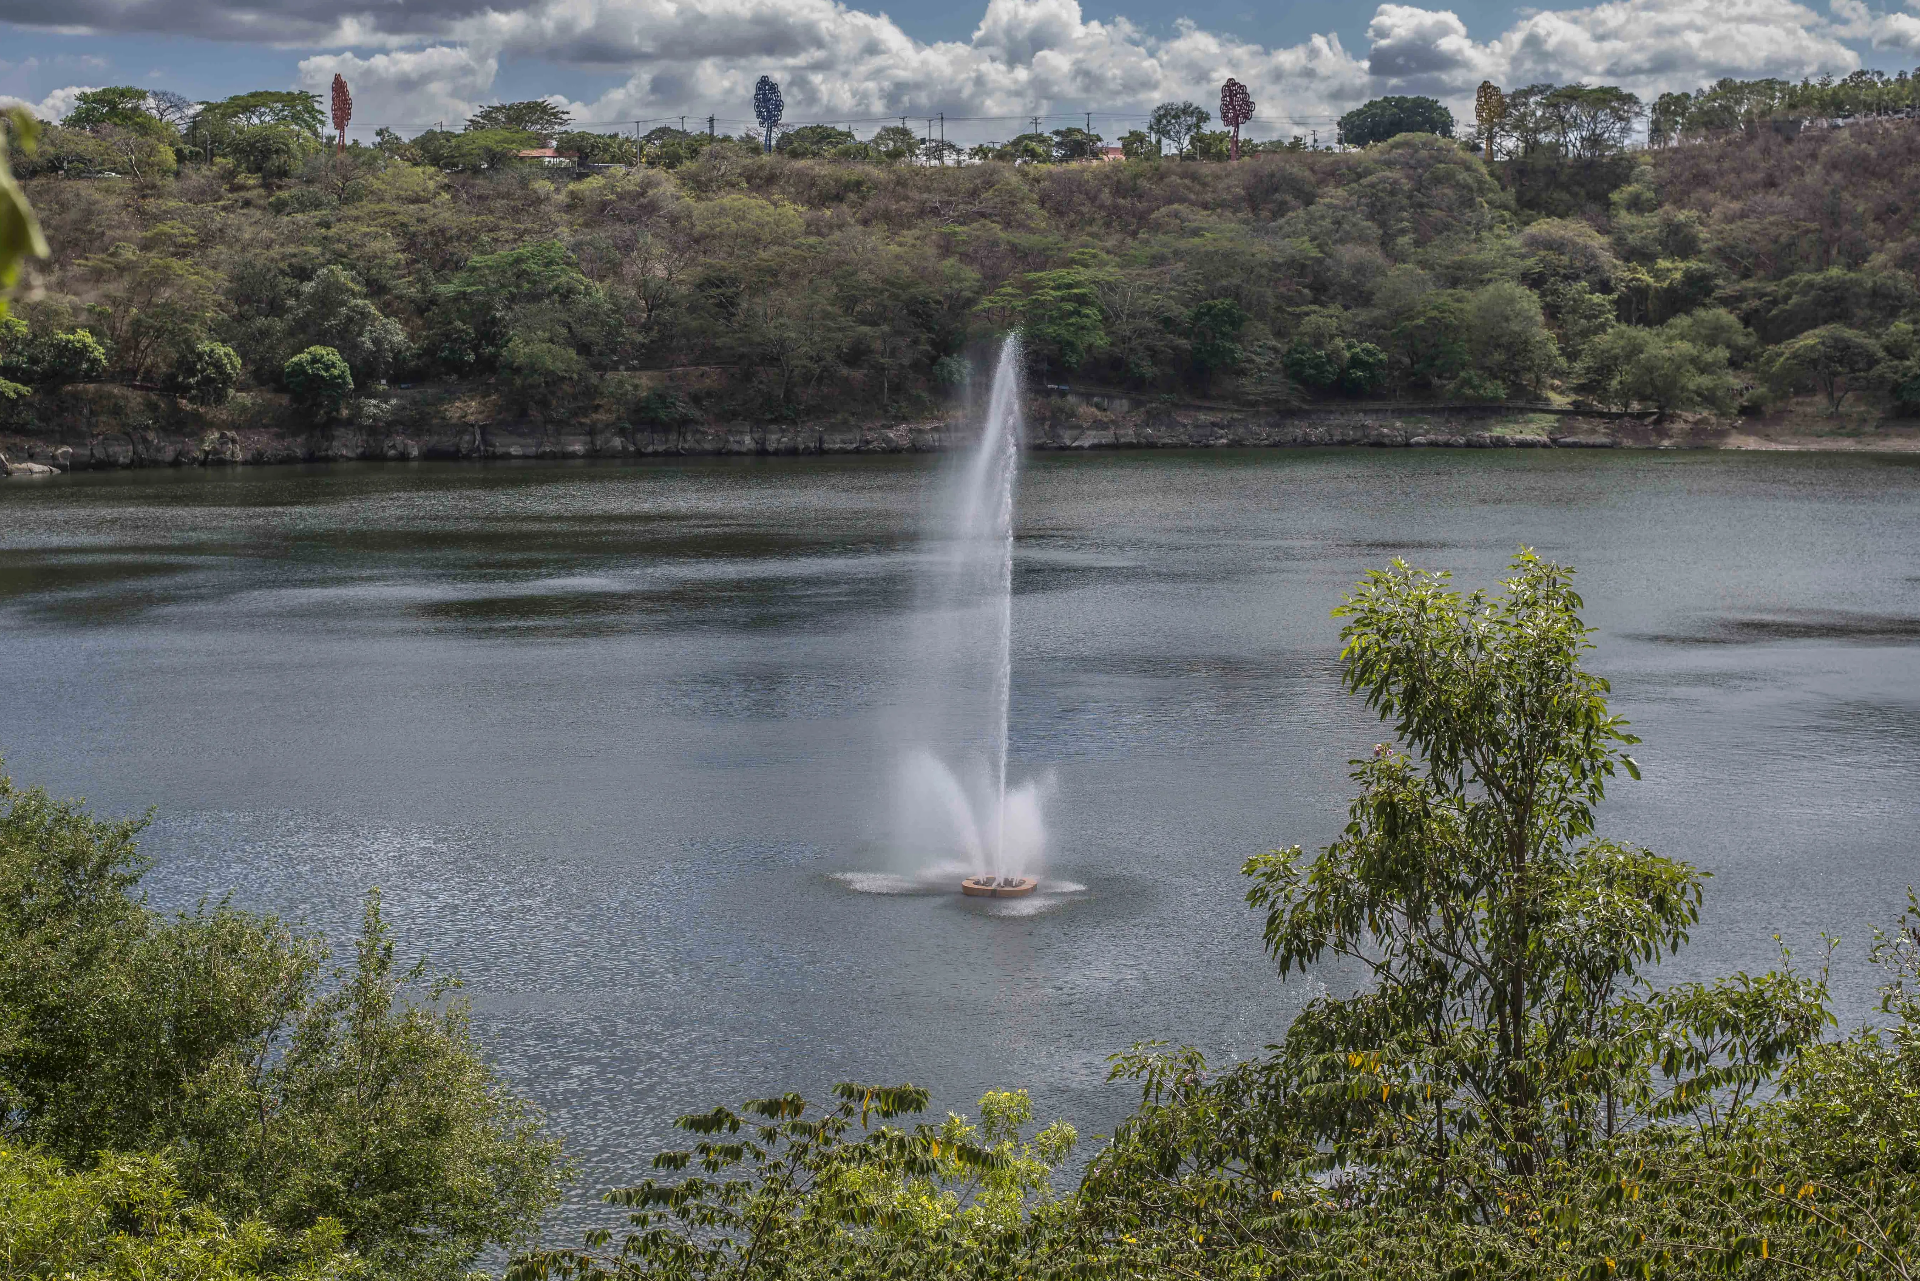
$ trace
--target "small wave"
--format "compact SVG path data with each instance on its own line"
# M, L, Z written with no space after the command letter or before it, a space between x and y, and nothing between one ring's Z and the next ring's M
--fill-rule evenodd
M829 879L836 881L859 893L876 894L908 894L924 892L932 887L927 880L890 873L843 872L831 874Z

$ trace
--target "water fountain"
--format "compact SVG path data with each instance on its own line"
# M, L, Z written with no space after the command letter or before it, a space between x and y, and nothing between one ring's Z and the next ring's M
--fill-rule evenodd
M930 536L932 554L925 560L913 663L915 689L913 735L920 741L904 758L897 791L903 841L930 872L965 871L960 888L969 896L1018 897L1033 893L1044 852L1044 780L1008 788L1008 722L1010 706L1014 503L1022 446L1020 391L1021 352L1017 335L1002 343L979 438L954 474Z

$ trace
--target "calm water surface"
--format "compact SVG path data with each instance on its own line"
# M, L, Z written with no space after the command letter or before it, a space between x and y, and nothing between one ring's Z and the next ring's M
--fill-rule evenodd
M1336 972L1281 985L1263 961L1237 869L1251 852L1327 842L1343 822L1347 763L1385 734L1337 688L1335 603L1358 575L1395 555L1486 583L1521 542L1578 565L1603 672L1641 735L1646 782L1616 789L1606 828L1714 873L1694 946L1671 968L1691 977L1774 963L1777 933L1809 957L1822 930L1845 938L1835 973L1843 1021L1867 1014L1872 982L1860 958L1870 922L1890 922L1920 874L1920 459L1873 456L1274 451L1037 458L1024 481L1016 585L1013 774L1056 773L1054 876L1085 889L996 911L952 896L856 893L846 875L884 868L889 739L929 463L913 459L337 467L87 475L0 485L0 739L12 773L122 813L155 806L153 897L177 905L228 892L338 935L378 883L407 947L467 976L485 1043L503 1072L550 1111L582 1159L583 1185L557 1228L606 1217L583 1203L608 1182L639 1176L672 1115L743 1096L852 1078L927 1084L941 1108L967 1109L985 1088L1030 1086L1040 1111L1102 1134L1129 1106L1126 1087L1104 1084L1106 1056L1141 1038L1172 1038L1227 1056L1256 1051Z

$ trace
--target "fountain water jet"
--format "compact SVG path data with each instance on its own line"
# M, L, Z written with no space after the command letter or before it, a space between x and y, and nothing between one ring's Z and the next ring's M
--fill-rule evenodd
M932 539L938 551L926 561L913 662L919 744L905 756L898 789L900 838L931 874L946 871L957 860L972 873L962 883L968 895L1015 896L1032 892L1046 843L1042 811L1049 781L1008 788L1014 504L1023 439L1020 403L1021 351L1017 335L1002 344L978 441L957 470Z

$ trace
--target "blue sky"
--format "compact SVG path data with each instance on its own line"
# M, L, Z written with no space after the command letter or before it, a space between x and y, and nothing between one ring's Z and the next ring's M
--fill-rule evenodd
M1389 92L1433 93L1464 111L1481 78L1513 85L1578 79L1622 84L1644 95L1699 86L1721 76L1844 74L1860 66L1892 70L1920 61L1920 15L1856 0L1616 0L1539 9L1503 4L1250 4L1243 0L1128 1L1111 9L1065 0L912 1L883 9L830 0L409 0L331 9L277 0L0 0L0 94L56 114L77 88L127 82L206 99L261 86L324 89L337 70L354 86L356 134L385 123L405 131L461 119L480 102L548 96L585 121L655 120L718 112L724 129L745 123L754 79L772 73L785 86L789 120L836 119L867 128L885 116L948 114L950 137L1007 136L1029 112L1055 118L1094 110L1096 128L1112 137L1160 100L1186 97L1211 107L1227 74L1247 82L1259 106L1252 130L1257 136L1309 131L1366 98Z

